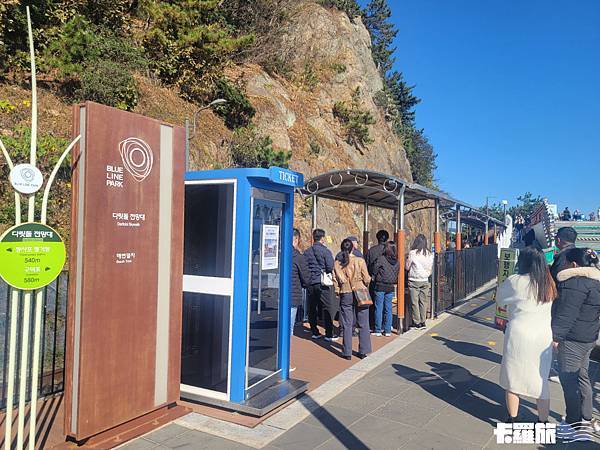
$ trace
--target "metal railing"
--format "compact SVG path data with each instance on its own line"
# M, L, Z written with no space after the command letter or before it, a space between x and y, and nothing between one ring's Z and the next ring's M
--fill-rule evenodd
M38 394L39 398L61 392L64 388L64 363L66 339L66 321L68 276L68 272L62 272L60 276L49 285L44 288L44 305L43 314L39 388ZM8 349L10 314L10 301L11 289L0 278L0 409L6 409L6 397L8 365ZM18 320L20 330L23 320L22 315L23 297L22 292L19 299ZM16 366L15 381L18 385L20 377L20 357L16 357ZM31 392L31 374L28 374L27 383L27 399L29 400ZM21 342L21 335L17 332L17 349L20 354ZM33 333L31 333L29 348L32 348ZM31 314L31 322L29 326L33 327L34 314ZM29 368L33 365L30 359L28 366Z
M459 251L451 250L435 255L434 286L434 292L435 314L442 312L454 306L458 302L471 294L496 277L498 268L497 245L492 245L470 248Z

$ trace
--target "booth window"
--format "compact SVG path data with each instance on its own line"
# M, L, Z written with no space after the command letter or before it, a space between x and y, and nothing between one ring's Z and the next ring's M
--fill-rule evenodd
M226 184L190 184L186 185L185 202L185 232L184 255L184 275L226 278L231 278L231 269L232 255L234 186L231 182Z
M183 302L181 383L223 393L227 393L229 350L230 297L186 292L183 295Z

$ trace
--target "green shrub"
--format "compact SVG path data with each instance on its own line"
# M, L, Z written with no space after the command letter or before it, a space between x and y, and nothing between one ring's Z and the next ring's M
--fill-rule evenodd
M297 79L298 83L306 90L314 90L318 86L319 82L319 77L312 64L306 64L303 71Z
M228 149L233 167L260 167L267 168L273 166L288 167L289 161L291 157L291 152L276 150L272 148L272 141L270 137L260 134L254 126L249 126L236 129Z
M214 107L214 111L223 118L227 127L233 129L249 125L256 112L254 108L242 90L224 78L219 78L215 84L215 90L214 97L224 99L228 102Z
M147 62L140 51L122 36L104 33L81 16L76 16L66 24L62 33L51 41L46 52L46 64L50 67L55 68L63 78L63 93L77 101L90 100L112 106L130 110L136 105L138 96L135 81L131 72L147 68Z
M320 0L319 2L322 6L336 8L346 13L350 19L360 16L362 12L360 7L356 0Z
M360 89L358 88L352 93L352 99L349 105L344 101L336 102L333 108L333 114L340 122L345 130L346 140L350 145L353 145L359 149L373 142L373 140L370 136L369 126L376 122L371 112L361 109L360 100Z
M185 0L173 0L168 2L144 2L141 13L146 16L149 25L143 36L143 45L155 74L164 81L178 86L183 96L191 100L204 100L214 81L219 75L223 65L242 50L248 48L254 41L254 36L250 34L236 35L233 27L227 25L219 15L222 0L205 0L201 1Z
M347 71L347 67L345 64L337 63L332 63L331 66L330 66L333 71L337 74L345 73Z
M309 144L309 150L311 155L317 156L321 153L322 149L321 145L317 142L315 141L311 141Z

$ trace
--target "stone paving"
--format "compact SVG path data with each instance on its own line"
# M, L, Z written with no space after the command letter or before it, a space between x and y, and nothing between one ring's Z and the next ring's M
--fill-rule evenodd
M437 326L433 327L390 359L264 448L272 450L319 449L445 449L535 448L535 445L498 445L493 434L494 424L507 416L504 407L504 392L497 384L501 359L503 336L493 325L494 306L488 293L471 301ZM169 449L250 449L245 445L177 425L172 424L121 447L128 450ZM564 411L561 386L557 383L551 383L551 397L552 421L559 421ZM589 374L595 382L595 410L600 406L600 371L597 363L592 363ZM525 421L536 421L534 399L523 399L521 413ZM583 443L548 445L556 449L600 448L600 444Z

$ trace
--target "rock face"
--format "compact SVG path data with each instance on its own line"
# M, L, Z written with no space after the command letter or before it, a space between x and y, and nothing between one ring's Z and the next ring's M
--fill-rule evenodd
M367 169L390 174L412 181L410 167L400 140L395 134L374 101L374 97L383 87L382 80L372 58L370 34L359 19L350 20L345 13L324 8L314 2L301 2L286 28L282 51L285 67L292 75L285 77L271 76L258 66L249 65L232 69L228 74L231 78L242 79L248 96L257 111L254 122L261 131L271 136L275 147L292 151L291 168L305 174L306 179L326 171L353 168ZM318 226L323 228L333 237L332 246L337 248L341 239L349 235L361 236L363 227L362 207L333 201L321 201L319 205ZM332 112L335 102L344 101L349 104L353 93L358 88L360 92L361 109L371 112L376 122L369 127L372 142L360 150L346 141L345 131ZM373 240L376 229L383 228L393 231L391 211L379 211L372 208L369 226ZM310 206L298 196L296 220L308 242L310 227ZM422 214L407 215L408 229L422 229L429 238L429 228Z

